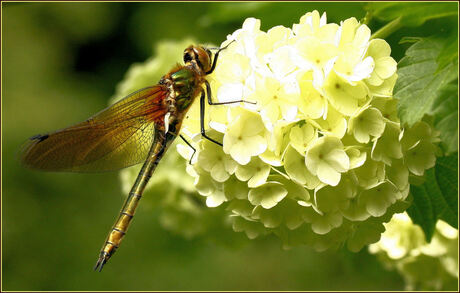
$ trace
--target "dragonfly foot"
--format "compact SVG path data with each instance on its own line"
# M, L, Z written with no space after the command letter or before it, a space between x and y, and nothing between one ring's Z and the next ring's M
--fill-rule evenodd
M97 271L101 272L104 266L107 262L110 257L109 253L108 253L105 251L101 251L100 255L94 268L95 271Z

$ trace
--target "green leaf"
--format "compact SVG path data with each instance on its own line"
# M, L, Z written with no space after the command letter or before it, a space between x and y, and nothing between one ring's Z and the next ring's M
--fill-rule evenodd
M321 14L326 11L328 22L333 22L337 23L350 17L360 18L365 15L363 4L358 2L341 4L329 2L273 2L257 1L251 2L250 1L237 3L231 2L222 2L209 4L208 9L200 20L200 24L213 29L229 23L233 23L239 27L245 18L253 17L261 20L262 31L277 25L282 25L289 27L294 23L298 23L300 17L309 12L316 10Z
M433 112L434 118L433 122L436 129L440 131L441 145L440 145L446 155L449 155L455 152L458 152L458 78L445 87L440 93L439 97L433 106Z
M438 39L431 38L427 39L423 39L411 46L406 52L406 56L402 58L398 65L398 79L394 90L395 92L394 97L400 100L398 104L398 113L402 123L411 126L422 119L425 114L432 114L433 105L438 97L441 90L449 83L458 77L457 67L455 63L451 63L437 73L436 72L438 65L436 61L444 45L443 41Z
M426 240L429 242L431 239L434 232L436 222L433 203L424 185L420 186L411 185L411 193L413 197L413 203L407 210L408 215L410 216L413 222L421 227L424 232Z
M436 225L438 211L443 208L440 202L435 199L441 198L441 191L435 179L433 167L426 172L426 180L424 184L419 186L411 185L411 193L414 198L411 206L407 211L409 215L414 223L420 225L425 233L426 241L430 242Z
M408 2L399 2L383 3L371 2L365 8L370 12L372 16L384 21L390 21L402 16L401 22L403 26L416 27L421 25L431 19L441 18L445 17L458 15L458 7L456 3L444 3L424 2L420 3Z
M435 172L436 180L442 192L442 195L446 205L440 214L440 218L447 222L452 226L458 229L458 152L450 156L445 157L441 157L437 159L437 163L435 167Z
M436 223L438 219L442 219L454 227L458 228L458 166L458 152L451 156L438 158L437 164L434 168L427 170L425 182L421 186L411 185L411 193L413 197L413 202L411 206L407 211L414 223L419 225L423 229L427 241L429 242L434 232Z
M451 63L455 63L458 58L458 27L454 26L455 30L454 28L450 33L449 37L447 38L445 42L446 44L443 48L437 60L438 66L437 72L438 72L443 69Z

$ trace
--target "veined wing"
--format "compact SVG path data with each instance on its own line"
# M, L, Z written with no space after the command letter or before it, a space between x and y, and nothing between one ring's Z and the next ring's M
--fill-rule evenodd
M137 164L144 161L154 138L154 121L158 121L165 115L167 110L163 103L168 92L165 86L159 85L145 88L133 93L81 123L49 134L33 136L23 150L21 159L26 166L35 169L50 171L93 172L115 170Z

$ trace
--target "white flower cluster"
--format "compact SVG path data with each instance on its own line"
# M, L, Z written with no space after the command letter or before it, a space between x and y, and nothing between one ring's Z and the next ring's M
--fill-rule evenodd
M199 102L193 105L183 126L183 133L197 143L197 152L187 170L195 179L195 187L204 197L209 208L225 204L232 215L234 231L244 231L250 239L269 232L280 237L285 245L306 244L321 250L346 244L350 250L357 251L367 244L378 241L384 229L383 222L389 221L394 213L403 211L408 207L409 176L422 176L425 170L434 166L437 135L427 123L420 122L408 129L401 129L392 93L397 77L395 60L391 57L389 44L381 39L371 39L370 29L353 18L345 20L339 25L326 22L326 16L314 11L305 15L291 28L277 26L265 32L260 30L260 21L250 18L220 46L230 45L220 53L215 72L209 76L215 101L226 102L240 99L253 102L218 106L207 106L206 122L209 136L223 142L223 148L201 137L199 130ZM188 161L192 153L186 145L179 145L178 150Z
M380 241L369 246L369 251L378 255L385 265L391 269L397 269L406 281L406 290L458 290L458 230L453 228L443 221L439 220L436 225L436 229L431 242L427 244L422 229L418 226L413 224L407 213L403 213L394 215L391 221L385 224L386 231L382 235Z

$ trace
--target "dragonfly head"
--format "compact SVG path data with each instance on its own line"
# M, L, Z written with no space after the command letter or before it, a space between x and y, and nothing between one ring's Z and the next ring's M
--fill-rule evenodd
M184 60L185 64L189 64L191 63L198 67L204 72L210 71L212 62L211 58L211 54L210 50L207 49L202 47L196 46L190 46L184 50Z

